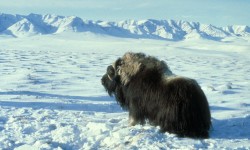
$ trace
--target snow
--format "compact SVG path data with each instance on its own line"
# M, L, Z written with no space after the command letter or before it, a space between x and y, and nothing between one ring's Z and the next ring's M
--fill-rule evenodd
M14 149L18 150L35 149L121 149L250 149L250 74L250 58L249 53L250 39L246 37L239 38L233 37L223 39L221 42L201 39L191 39L175 42L161 40L122 38L88 32L75 33L71 32L65 32L60 34L40 35L20 38L0 37L0 123L0 149ZM107 66L127 51L142 52L156 57L167 62L173 73L196 79L206 94L210 105L213 126L210 132L210 138L197 140L188 138L178 138L174 134L164 133L159 133L159 128L148 125L137 125L132 127L128 126L128 112L122 110L113 98L109 97L102 86L100 80L105 71Z

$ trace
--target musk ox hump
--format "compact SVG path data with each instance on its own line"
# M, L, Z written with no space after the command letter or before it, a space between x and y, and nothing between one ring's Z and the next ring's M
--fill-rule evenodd
M125 85L127 85L129 81L130 81L132 77L136 75L141 69L142 68L142 64L137 62L133 63L129 62L130 63L127 63L123 65L118 67L118 75L120 75L122 84Z
M125 53L123 57L118 59L117 60L113 65L117 73L120 77L121 81L123 85L127 85L133 76L135 76L142 68L142 64L139 60L140 57L145 54L140 53L134 54L136 53Z
M113 65L116 70L120 76L121 77L121 81L123 85L127 85L133 77L139 73L140 72L144 70L144 71L157 70L158 74L167 75L173 75L171 71L168 67L166 63L155 58L156 57L146 56L145 54L141 53L137 53L127 52L129 53L125 53L123 57L118 59ZM115 65L115 64L119 64L120 65Z

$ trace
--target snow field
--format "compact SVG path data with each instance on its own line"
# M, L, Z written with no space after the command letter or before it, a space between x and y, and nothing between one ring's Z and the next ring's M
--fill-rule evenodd
M21 150L26 149L110 149L244 149L250 149L250 77L250 63L248 45L250 43L238 41L230 43L203 41L170 42L151 40L135 40L119 38L104 37L93 35L82 36L78 34L70 37L59 35L43 36L15 39L2 39L4 45L0 46L0 149L6 150L13 149ZM206 94L210 105L213 126L211 130L209 139L197 140L186 138L179 138L172 134L166 133L159 133L159 128L148 125L143 126L137 125L132 127L128 127L128 113L120 108L113 98L109 97L100 83L100 78L105 72L107 66L127 51L141 51L166 61L174 73L196 79ZM236 49L228 51L228 44Z

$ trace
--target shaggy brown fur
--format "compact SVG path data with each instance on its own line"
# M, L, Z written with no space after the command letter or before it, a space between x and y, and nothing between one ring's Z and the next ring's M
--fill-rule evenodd
M167 65L164 61L160 61L154 57L148 56L142 53L126 53L123 57L118 59L113 65L108 66L106 74L102 78L102 84L108 92L110 96L114 95L121 107L129 111L129 115L130 125L143 124L148 120L150 124L157 126L158 124L160 127L162 132L166 132L174 133L181 137L204 138L209 138L209 131L211 124L211 117L208 103L204 93L196 81L192 79L173 75Z

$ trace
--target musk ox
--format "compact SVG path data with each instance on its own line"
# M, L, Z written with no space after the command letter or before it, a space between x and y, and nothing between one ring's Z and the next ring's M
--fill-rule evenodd
M211 116L207 99L204 93L196 81L193 79L177 76L173 74L165 62L151 56L147 56L142 53L133 53L129 52L122 57L117 59L113 64L107 67L107 72L103 76L101 80L103 85L110 96L115 96L116 100L121 107L129 111L129 121L130 125L143 124L148 123L155 126L160 126L160 131L165 132L173 133L180 137L203 138L209 138L209 131L211 124Z

